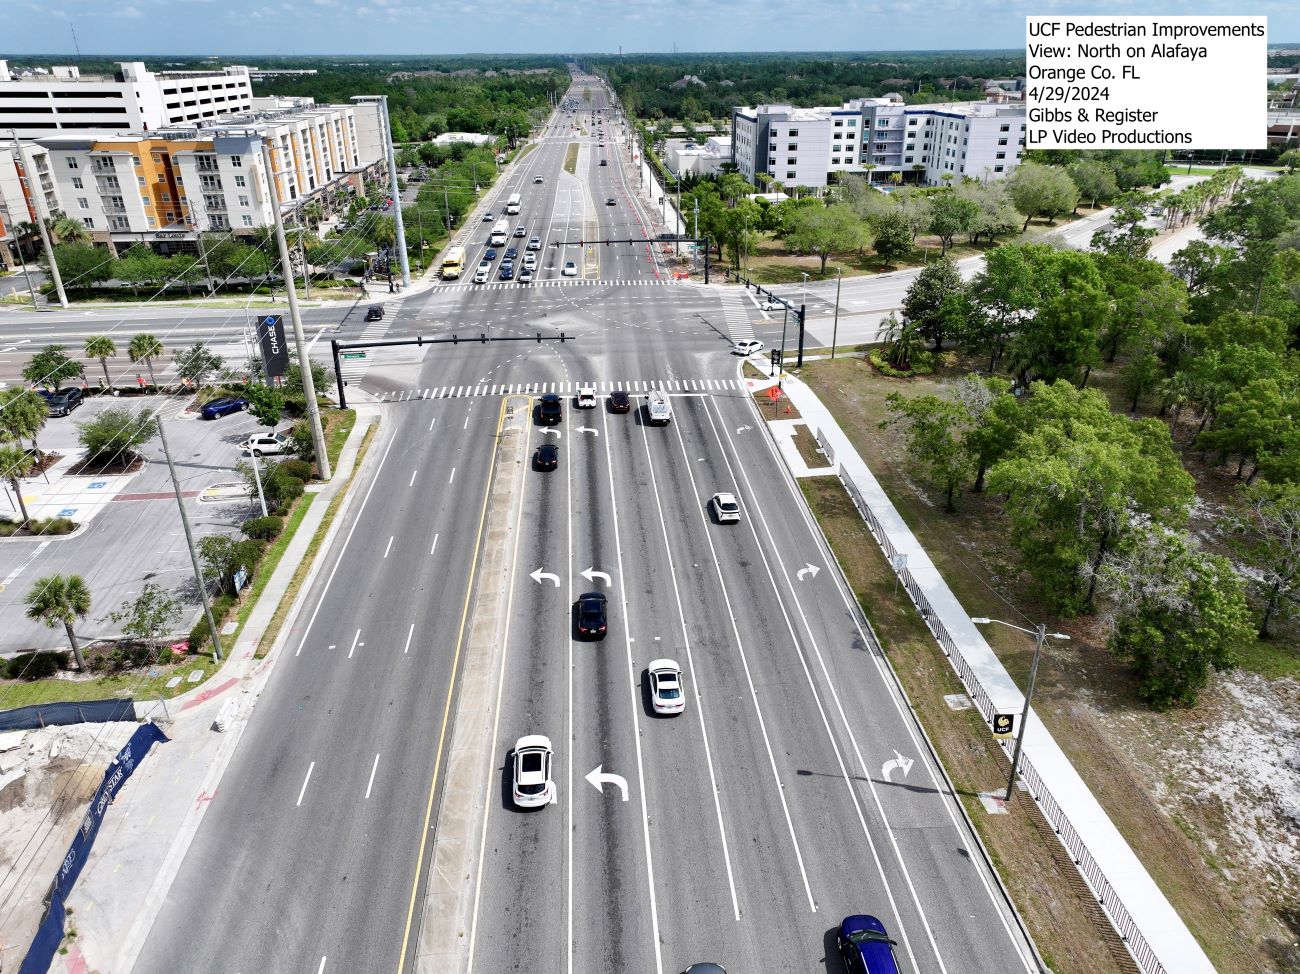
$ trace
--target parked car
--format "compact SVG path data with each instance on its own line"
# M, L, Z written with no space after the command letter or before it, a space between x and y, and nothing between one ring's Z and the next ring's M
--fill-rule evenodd
M576 604L578 634L584 638L603 639L607 633L607 598L602 592L590 592L581 594Z
M538 447L533 456L534 468L540 471L556 470L558 466L558 446L547 443Z
M871 915L851 915L842 920L837 938L838 947L846 969L850 974L899 974L900 969L892 948L896 944L889 936L880 920Z
M518 739L513 752L512 798L516 806L524 808L543 807L553 802L555 789L551 776L553 751L549 738L542 735L528 735Z
M631 403L629 395L625 390L614 390L609 396L607 401L609 411L613 413L629 413L631 408Z
M42 393L46 399L49 415L53 417L60 417L68 415L82 404L84 397L83 391L79 388L69 387L48 394Z
M709 502L719 523L739 522L741 518L740 509L738 502L734 495L728 492L719 492L714 494Z
M210 420L248 409L248 401L242 398L232 397L220 397L209 402L202 407L201 412L202 418Z
M368 307L365 317L365 321L375 321L384 319L384 308L380 305L372 305Z
M244 449L253 456L272 455L278 455L292 451L293 444L291 438L280 432L254 434L244 442Z
M754 339L734 342L731 349L732 354L743 356L748 356L761 351L764 346L762 342Z
M651 662L647 669L649 680L652 707L655 713L663 715L675 715L683 712L685 699L682 687L681 670L675 661L668 659L659 659Z
M577 270L576 263L572 261L566 261L563 266L562 271L562 276L571 277L577 277Z
M542 395L538 404L538 420L540 425L557 425L562 422L563 414L560 395L552 393Z

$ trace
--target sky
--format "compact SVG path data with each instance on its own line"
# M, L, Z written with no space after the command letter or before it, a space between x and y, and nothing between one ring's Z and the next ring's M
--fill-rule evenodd
M0 27L0 56L74 54L73 28L83 55L152 54L204 55L321 54L589 53L682 51L858 51L1023 48L1025 15L1074 14L1140 14L1261 15L1269 17L1269 43L1300 42L1300 4L1294 0L1187 0L1153 0L1143 5L1107 0L1072 2L1061 0L698 0L532 0L506 4L488 0L192 0L9 0Z

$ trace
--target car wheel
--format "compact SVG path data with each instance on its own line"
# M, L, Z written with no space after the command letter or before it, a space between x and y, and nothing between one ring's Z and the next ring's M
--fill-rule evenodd
M254 457L260 457L263 455L262 451L254 448L251 452Z

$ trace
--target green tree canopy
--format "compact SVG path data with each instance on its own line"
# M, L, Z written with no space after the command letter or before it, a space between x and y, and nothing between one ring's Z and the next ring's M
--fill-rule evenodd
M1007 181L1008 192L1017 209L1025 218L1022 230L1027 228L1030 221L1034 216L1043 216L1053 223L1058 216L1074 211L1080 194L1074 183L1063 170L1030 162L1022 162L1016 168Z
M81 363L76 361L67 355L63 345L48 345L34 355L23 369L23 378L33 385L47 386L57 391L65 381L84 376L84 369Z
M83 578L77 574L68 575L54 574L37 579L24 599L27 617L53 629L62 625L69 640L78 670L84 672L86 668L81 649L73 627L75 621L83 618L90 612L91 596Z

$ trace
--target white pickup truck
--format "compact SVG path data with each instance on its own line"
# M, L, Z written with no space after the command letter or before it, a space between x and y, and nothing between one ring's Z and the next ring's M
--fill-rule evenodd
M650 390L647 399L647 408L650 425L666 425L672 420L672 407L668 397L662 390Z
M578 386L577 397L577 406L580 408L595 408L596 404L596 391L594 385L586 384Z

